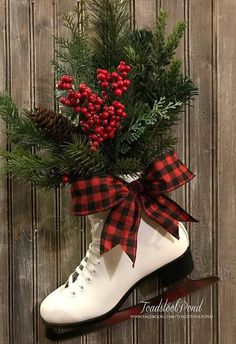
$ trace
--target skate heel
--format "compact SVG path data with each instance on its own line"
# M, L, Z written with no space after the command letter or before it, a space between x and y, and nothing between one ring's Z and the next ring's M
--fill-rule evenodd
M194 265L191 252L189 246L188 248L182 255L172 262L161 268L158 272L159 275L161 279L163 287L164 286L169 286L186 277L193 271L194 267Z

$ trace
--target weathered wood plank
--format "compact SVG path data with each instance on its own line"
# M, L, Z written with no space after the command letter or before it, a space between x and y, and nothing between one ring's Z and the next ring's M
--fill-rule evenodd
M82 228L80 218L73 216L72 217L70 188L68 187L61 191L59 201L59 209L60 219L59 226L60 230L59 265L59 278L60 284L64 283L68 279L69 275L73 272L76 267L80 263L82 254L82 232L86 228ZM65 13L69 13L75 17L75 13L73 12L77 4L76 0L71 1L59 0L57 3L56 13L57 21L57 34L60 36L67 37L69 34L68 30L63 27L62 17ZM83 343L83 337L77 337L69 340L68 343L69 344Z
M190 229L191 247L195 264L194 277L203 277L212 274L212 240L213 226L212 215L213 211L212 188L212 108L212 66L213 62L212 51L212 1L198 0L199 1L189 2L189 36L190 70L191 76L199 89L199 95L195 100L193 109L190 111L189 122L189 163L190 169L198 176L190 183L189 193L190 197L189 201L191 213L199 219L199 224L191 224ZM213 323L211 318L206 317L199 319L192 318L190 323L191 339L191 343L199 343L199 333L204 333L207 343L213 343ZM203 299L203 305L201 315L212 316L212 288L208 288L191 296L190 300L193 305L199 305Z
M168 312L164 314L171 317L164 319L163 334L163 342L166 344L174 342L184 344L186 341L186 319L176 318L170 318L175 314ZM167 28L170 33L177 21L181 20L185 20L187 22L188 19L185 15L185 5L184 1L178 1L174 2L170 0L163 0L161 3L163 9L167 11L168 15L168 23ZM180 158L184 161L186 160L186 149L188 149L186 142L186 111L181 114L182 117L179 122L175 129L176 135L178 141L176 149L178 154ZM183 73L188 73L186 66L185 52L188 48L186 44L188 32L187 27L186 29L184 37L181 41L179 46L176 52L177 57L183 59L183 65L182 67ZM186 187L182 187L171 194L171 198L175 199L175 200L185 208L186 208Z
M0 177L0 286L1 284L0 293L0 337L4 343L9 344L9 318L8 314L9 304L9 268L8 255L9 249L8 232L7 209L7 182L4 174L1 174ZM5 90L6 86L6 82L7 72L6 68L7 62L6 21L5 10L4 6L5 2L2 0L0 2L0 45L1 49L0 58L0 91ZM5 128L5 124L1 120L0 125L0 148L4 150L6 147L5 137L4 132ZM4 162L1 158L0 167L2 169Z
M218 79L217 77L218 89L216 95L218 99L217 102L218 126L218 226L218 234L219 242L218 246L219 254L219 273L221 277L221 281L219 284L219 342L230 344L235 341L236 331L236 297L235 293L236 287L236 252L235 248L236 238L235 225L236 227L236 167L235 152L236 140L236 119L235 115L236 99L235 72L236 74L236 53L235 30L236 2L232 0L216 1L217 31L217 46L218 50L217 61Z
M155 319L137 319L135 329L136 342L141 343L161 343L162 329L163 322L161 320ZM136 28L143 28L152 29L156 26L157 10L157 4L155 0L151 0L145 1L145 6L142 0L135 0L134 11ZM156 278L152 278L147 282L141 284L137 289L137 297L135 302L146 300L158 294L158 282Z
M12 267L13 271L11 283L14 291L12 308L13 326L12 342L17 343L23 343L27 340L28 343L33 343L34 334L33 321L33 293L34 289L33 274L32 218L31 215L31 191L30 187L19 185L14 181L12 189L13 190L12 199L12 222L13 248ZM10 22L11 26L10 30L11 54L11 87L12 95L18 106L24 108L31 108L30 90L31 88L30 71L30 32L29 1L22 1L10 0Z
M36 309L35 318L35 341L39 343L47 343L51 342L45 337L45 327L40 318L39 311L40 304L45 297L57 287L58 280L57 271L57 233L56 205L55 190L46 192L42 191L37 192L34 204L34 223L35 229L34 233L35 245L34 255L35 265L35 281L36 285L35 302ZM32 11L34 14L33 21L34 37L34 69L35 73L34 78L34 83L35 89L33 101L36 107L54 108L54 80L53 69L50 61L53 59L54 51L53 41L54 25L54 6L52 1L45 2L41 0L36 2L32 2Z

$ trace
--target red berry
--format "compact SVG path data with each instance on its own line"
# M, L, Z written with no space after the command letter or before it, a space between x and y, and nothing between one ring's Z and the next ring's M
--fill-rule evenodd
M108 138L108 134L104 132L101 134L104 140Z
M128 116L127 115L126 112L122 112L122 115L120 115L124 118Z
M127 65L125 66L125 70L128 74L132 69L131 66Z
M119 108L119 109L116 110L116 114L119 116L122 114L123 110Z
M71 76L67 75L63 75L61 78L61 81L64 83L70 83L70 85L73 81L73 78Z
M100 136L99 138L98 136L98 142L101 143L105 140Z
M97 75L97 78L101 81L105 81L106 79L106 75L103 73L101 73Z
M102 123L103 126L107 126L108 124L108 120L103 120Z
M109 126L113 128L113 127L117 126L116 125L115 121L111 121L109 124Z
M127 71L126 73L125 71L121 73L121 76L123 79L127 77Z
M101 107L101 105L97 104L96 105L95 103L94 108L95 111L99 111Z
M109 117L109 113L105 111L100 115L100 118L105 120L106 119Z
M80 112L81 108L80 106L76 106L72 108L74 109L73 110L77 112Z
M109 83L107 82L102 82L101 85L102 88L107 88L109 85Z
M98 68L97 71L98 74L103 73L103 70L100 68Z
M82 99L83 98L87 98L88 94L86 91L83 91L81 94Z
M68 99L66 97L62 97L59 99L60 103L65 104L67 103Z
M114 139L115 137L115 133L111 132L108 134L108 136L110 139Z
M109 132L113 129L112 128L109 124L107 127L106 125L106 131Z
M115 108L112 106L110 106L109 109L109 113L112 115L116 114L115 113Z
M115 88L114 94L118 97L122 96L122 90L118 88L116 90Z
M96 99L96 103L100 105L103 104L103 99L99 97Z
M85 92L87 88L86 84L82 83L79 85L79 89L81 92Z
M94 103L96 99L94 96L95 95L91 95L88 97L88 101L92 103Z
M102 96L105 97L107 96L107 92L103 90L102 92Z
M75 91L74 90L70 90L68 93L67 97L70 99L73 99L75 96Z
M124 86L120 89L122 89L122 92L126 92L127 91L127 87Z
M129 81L131 80L125 79L123 83L123 84L125 87L129 87L131 82Z
M125 70L125 65L124 64L120 64L117 68L119 72L124 72Z
M114 89L118 88L118 84L119 83L115 82L113 83L112 84L112 88Z
M120 65L126 65L126 62L124 61L120 61Z
M86 122L83 127L84 132L85 131L88 131L90 128L88 124Z
M92 93L92 90L88 87L87 86L86 91L86 92L89 97Z
M76 106L77 104L77 100L74 98L73 98L69 100L70 105L68 106Z
M76 99L81 99L82 96L80 92L76 92L75 91L74 96Z
M117 72L113 72L111 75L112 78L116 79L118 77L118 73Z
M99 126L95 128L95 133L99 134L103 131L103 127L101 127Z
M116 115L115 121L119 123L121 120L121 118L117 116Z
M63 184L65 184L69 183L69 176L67 175L63 175L62 180Z
M115 108L119 108L120 106L120 102L116 100L115 101L114 100L112 104Z
M63 89L67 90L71 89L71 84L69 83L63 83L61 87Z
M88 103L87 107L89 111L94 111L94 105L92 103Z
M88 109L85 107L81 107L80 112L85 115L86 114L88 113Z
M89 119L87 123L90 127L93 126L95 123L93 119L90 119L90 121Z

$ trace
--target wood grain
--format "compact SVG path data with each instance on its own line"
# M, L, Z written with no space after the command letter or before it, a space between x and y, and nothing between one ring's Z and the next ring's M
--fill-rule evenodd
M6 344L10 343L9 342L9 292L8 294L10 280L9 269L9 262L8 257L9 249L8 232L7 209L7 182L6 177L2 173L0 181L0 220L1 218L0 227L0 297L0 338L4 338L3 339ZM0 22L0 47L2 47L0 57L0 91L4 91L6 87L7 71L7 50L8 46L6 43L7 36L6 27L5 9L4 6L5 2L1 0L0 3L0 18L2 19ZM1 133L0 140L0 149L6 149L5 135ZM0 132L2 133L5 129L5 124L1 120L0 125ZM0 168L2 169L4 162L2 158L0 164Z
M34 334L33 322L34 304L33 295L34 291L33 268L32 223L31 209L31 191L30 187L23 186L14 181L12 187L11 219L12 243L12 264L11 287L13 291L12 318L12 343L24 343L26 334L29 343L33 342ZM30 15L30 1L22 1L10 0L10 33L11 65L11 93L18 106L24 108L31 109L31 103L30 54L31 48Z
M58 269L57 265L58 249L58 233L57 222L56 199L56 195L54 190L50 191L44 191L34 192L33 206L34 240L34 260L35 272L34 276L35 282L35 317L34 321L35 331L35 340L39 343L47 343L51 342L45 337L45 327L40 318L39 311L40 304L45 297L57 287L58 283ZM33 21L32 19L33 41L34 46L33 55L33 74L34 78L33 87L33 104L37 107L54 108L54 77L51 62L54 56L54 51L53 38L55 22L54 17L54 6L52 1L45 2L41 0L32 3Z
M189 165L191 169L198 176L190 183L189 194L189 199L190 211L195 217L199 219L199 223L195 224L191 224L190 231L191 245L195 266L193 277L206 276L212 274L212 260L213 262L212 243L213 224L212 215L213 211L212 196L213 191L212 186L212 147L213 143L212 120L212 74L213 72L212 67L213 63L212 50L212 1L207 1L200 0L193 2L189 2L189 18L190 26L189 30L190 74L199 89L199 94L194 103L194 107L189 114ZM190 328L191 338L192 343L199 343L199 332L206 333L206 339L208 343L213 343L213 323L211 318L205 318L199 319L191 318ZM208 288L194 295L190 299L192 304L200 304L203 299L203 306L202 313L209 316L212 315L212 289Z
M183 73L189 73L187 66L187 60L186 56L188 49L187 43L188 33L188 18L186 14L186 10L184 1L178 1L174 2L171 0L163 0L161 3L161 7L167 12L168 16L168 24L167 28L168 32L171 32L176 22L182 20L186 21L187 26L184 37L181 41L176 53L178 58L182 59L183 63L182 67ZM177 318L173 320L172 318L166 318L163 322L163 334L162 341L167 344L168 343L179 343L184 344L187 340L187 323L186 319ZM186 132L187 126L186 111L183 111L179 122L175 129L176 136L178 139L177 147L177 151L179 156L182 161L186 162L186 152L188 148L187 134ZM175 200L185 208L186 208L186 194L187 188L185 185L171 194L171 198L175 199ZM168 315L170 316L173 314L169 312Z
M195 265L194 277L206 276L218 272L221 278L220 286L201 291L186 300L193 305L204 299L202 314L213 317L198 319L142 319L131 321L81 337L71 339L66 343L97 344L110 343L121 344L184 343L234 344L236 333L236 256L235 249L236 203L235 170L236 118L234 113L236 94L235 80L236 66L235 20L236 14L236 4L234 0L144 0L130 0L136 27L152 28L156 20L156 11L160 6L169 11L168 31L172 28L177 19L186 19L188 26L184 38L176 54L184 60L183 71L191 76L199 88L199 94L194 103L194 108L186 112L176 132L179 137L178 150L179 155L197 176L187 187L174 194L175 198L201 222L190 226L189 230ZM75 218L71 216L70 190L39 192L8 181L1 175L0 189L0 344L23 344L50 343L39 315L39 304L46 295L66 280L85 254L91 239L89 226L84 218ZM53 33L67 35L60 19L64 12L72 12L77 0L36 0L0 0L0 90L8 89L19 107L31 109L34 105L54 108L54 83L50 61L54 56ZM126 306L141 299L148 298L158 293L158 280L152 279L141 285L127 301ZM0 145L3 150L6 145L5 136L1 132ZM0 122L0 129L4 129L4 124Z
M152 343L160 343L162 335L163 322L162 320L154 319L137 319L135 328L136 342L145 343L143 342ZM157 15L157 4L155 0L151 0L145 1L145 7L143 1L137 0L135 2L135 11L134 15L135 19L135 28L143 28L152 29L155 27ZM158 286L158 282L156 278L151 278L148 283L146 282L141 284L137 289L137 296L135 301L136 303L140 301L147 300L157 294Z
M236 327L236 299L235 295L236 285L236 251L234 248L236 240L236 234L235 230L236 220L236 170L235 166L236 124L235 112L236 98L235 75L236 71L236 43L234 38L235 32L235 26L236 4L233 0L226 0L223 3L217 0L216 16L217 14L217 45L218 49L217 62L217 73L218 71L217 83L218 87L217 91L218 145L218 230L219 245L218 243L219 256L218 267L222 280L219 286L219 340L223 343L231 343L235 341Z

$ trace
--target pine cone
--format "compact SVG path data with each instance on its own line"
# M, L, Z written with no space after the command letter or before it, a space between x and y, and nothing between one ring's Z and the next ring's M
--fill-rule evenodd
M72 140L72 137L78 134L78 128L66 117L60 114L50 110L44 109L37 109L37 111L29 115L32 121L36 126L36 127L40 129L44 132L46 136L50 137L55 140L63 142L68 142Z

